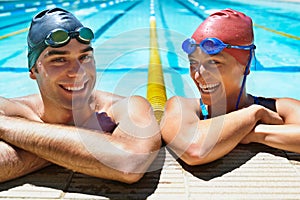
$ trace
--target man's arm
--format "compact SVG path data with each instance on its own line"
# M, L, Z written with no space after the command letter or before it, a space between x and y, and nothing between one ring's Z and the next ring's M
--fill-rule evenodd
M131 97L116 104L113 112L116 120L119 124L112 135L103 134L99 131L86 130L70 126L57 125L35 122L23 119L1 116L0 119L0 137L7 142L37 155L49 161L65 167L88 175L130 183L135 182L140 179L151 163L154 159L160 147L160 135L159 128L152 112L150 105L142 97Z
M167 142L170 148L185 162L190 165L195 165L204 164L213 161L222 157L231 151L246 135L252 131L258 121L261 120L270 123L280 124L282 121L278 114L268 110L261 106L254 105L249 107L220 116L205 120L200 120L197 114L198 110L197 109L198 105L195 100L173 97L167 103L165 114L161 123L163 139Z
M242 140L242 143L258 142L272 147L284 150L292 151L293 152L300 153L300 101L294 99L286 98L276 99L276 105L277 111L284 121L284 125L277 125L261 124L257 125L253 131Z
M0 174L0 182L2 182L10 180L22 176L40 169L46 166L50 165L50 162L43 159L33 154L26 151L10 145L10 144L5 143L4 141L0 141L0 169L1 167Z
M33 154L22 149L20 149L5 142L0 139L0 182L2 182L16 178L27 174L33 172L46 166L51 164L50 162L43 159ZM37 119L26 106L11 100L4 98L0 97L0 115L20 116L33 119L32 120ZM4 123L0 121L0 124Z

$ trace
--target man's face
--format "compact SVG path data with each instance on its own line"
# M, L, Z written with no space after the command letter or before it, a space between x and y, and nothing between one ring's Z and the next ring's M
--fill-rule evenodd
M240 90L245 67L241 66L241 64L233 57L229 54L223 51L215 55L210 55L206 54L199 49L201 48L197 48L197 50L189 56L190 66L190 75L193 80L198 88L201 94L204 104L211 105L215 103L224 103L234 101L236 101L238 94Z
M40 55L36 63L37 73L33 70L33 78L36 79L45 104L52 104L69 109L80 108L88 102L95 84L96 78L95 62L92 47L87 44L83 44L72 38L67 45L57 48L47 47Z

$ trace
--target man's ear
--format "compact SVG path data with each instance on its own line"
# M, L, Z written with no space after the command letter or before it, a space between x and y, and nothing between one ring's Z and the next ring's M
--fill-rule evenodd
M30 69L29 73L31 74L29 74L31 79L36 80L36 74L35 76L36 71L36 67L34 66Z

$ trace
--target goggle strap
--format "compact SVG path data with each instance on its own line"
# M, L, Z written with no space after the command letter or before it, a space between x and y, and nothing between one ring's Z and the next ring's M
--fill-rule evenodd
M74 38L75 38L81 35L80 34L78 31L72 31L68 33L69 37Z
M247 74L248 70L249 70L253 54L253 50L250 51L249 59L246 66L244 73L244 75L241 88L239 94L236 104L236 110L238 110L239 103L241 98L242 93L245 86Z
M234 48L238 49L247 50L255 49L255 45L251 44L251 45L242 46L236 45L232 45L228 44L227 47L228 48Z

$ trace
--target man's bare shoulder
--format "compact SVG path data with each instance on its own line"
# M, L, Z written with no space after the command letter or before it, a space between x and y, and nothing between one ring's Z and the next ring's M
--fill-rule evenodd
M41 97L39 94L33 94L33 95L11 98L5 98L1 97L0 99L1 105L0 109L3 111L5 115L12 116L18 116L30 119L34 119L37 120L38 118L38 113L40 113L43 108L43 105Z
M10 98L11 101L20 103L21 104L27 105L31 107L34 106L36 106L42 103L42 99L40 94L31 94L33 95L22 96L20 97Z
M97 91L94 91L93 96L95 97L95 101L98 102L116 102L121 100L125 98L126 97L115 94L112 94L114 93L99 90L95 90Z

